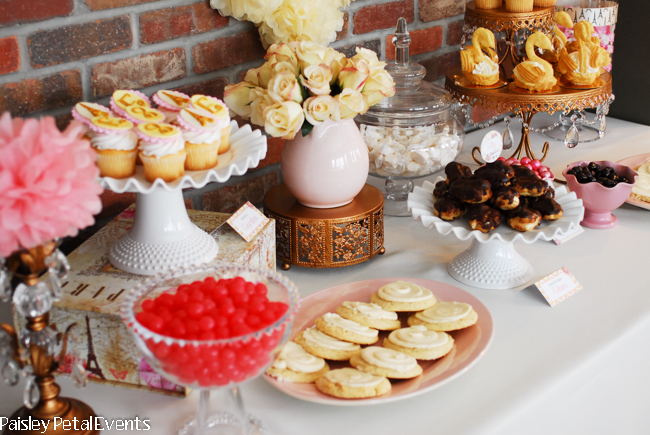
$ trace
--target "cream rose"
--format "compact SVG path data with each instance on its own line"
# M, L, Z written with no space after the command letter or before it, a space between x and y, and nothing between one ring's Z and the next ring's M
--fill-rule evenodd
M250 21L256 23L260 23L264 18L282 5L283 0L211 0L210 5L215 9L219 9L223 15L232 16L237 19Z
M286 101L281 103L276 103L266 108L263 113L265 122L264 123L265 131L273 137L281 137L289 140L294 138L297 133L301 128L305 118L302 108L299 104L292 101Z
M319 124L328 119L336 121L340 120L340 104L337 99L328 95L322 95L308 98L303 104L303 110L307 121L313 125Z
M257 68L250 68L246 73L244 80L245 81L255 85L259 85Z
M303 73L300 77L300 81L303 86L308 89L312 95L330 95L330 83L332 75L332 69L325 64L321 64L319 65L311 65L304 69Z
M308 66L315 65L319 65L324 62L326 51L325 47L310 41L301 41L296 48L296 54L298 58L301 71L304 71Z
M266 88L268 87L268 84L273 75L274 75L273 68L270 62L267 62L260 67L255 69L257 73L257 78L259 86Z
M392 97L395 93L395 86L392 78L388 72L382 69L371 72L361 92L362 92L368 106L375 105L385 97Z
M264 110L275 103L272 98L267 94L269 93L265 91L259 94L258 97L253 100L250 106L251 108L250 120L254 124L262 126L265 125Z
M289 61L283 61L279 62L273 63L272 70L274 75L278 73L288 72L295 76L299 75L298 67ZM272 56L272 60L269 62L273 62L275 60Z
M336 97L340 104L340 119L347 119L354 118L359 113L365 113L367 107L362 94L357 90L346 88Z
M280 44L272 44L268 49L264 59L269 60L274 57L275 62L282 62L287 61L293 63L297 68L298 64L298 59L293 49L290 45L286 43Z
M338 79L340 72L347 62L345 55L331 48L326 48L326 52L324 62L325 64L329 65L332 70L332 77L330 81L330 85L333 85Z
M250 97L252 91L259 88L253 84L245 81L237 84L226 85L224 92L224 100L229 108L238 115L248 119L251 113L251 109L250 105L252 101Z
M300 86L298 83L296 76L289 72L283 72L277 74L272 77L268 84L268 93L274 101L280 103L286 101L293 101L300 104L303 100Z
M347 60L346 64L341 71L338 78L339 85L343 89L348 88L361 91L369 75L370 71L368 63L365 60L357 58L358 59L352 58Z
M279 42L286 42L293 41L302 34L303 20L294 6L288 2L285 2L272 13L266 16L258 29L264 46L266 47Z
M378 59L377 55L374 51L361 47L356 47L356 54L352 59L361 59L365 61L368 65L371 73L380 70L384 70L386 63Z

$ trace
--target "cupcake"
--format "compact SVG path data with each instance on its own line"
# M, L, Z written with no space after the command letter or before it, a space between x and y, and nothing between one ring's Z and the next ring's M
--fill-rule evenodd
M104 177L121 178L131 177L135 172L138 138L133 129L133 125L130 121L104 114L93 118L89 125L90 131L89 133L91 145L97 154L97 164L100 170L100 176Z
M150 101L146 95L138 91L132 90L118 90L113 93L110 101L110 105L113 112L119 116L126 117L126 109L132 106L147 107L151 107Z
M166 182L170 182L176 180L184 175L184 163L186 158L186 154L184 148L185 143L180 130L176 127L172 125L163 123L143 123L138 125L136 130L137 134L140 138L139 148L140 152L138 154L143 162L146 180L153 183L158 177Z
M189 96L180 92L167 90L162 90L155 93L152 98L154 102L158 105L158 110L162 112L165 116L164 123L176 124L176 119L180 111L188 107L191 102Z
M185 142L185 149L187 156L185 163L185 170L204 170L215 167L218 161L218 156L222 127L216 117L205 110L189 107L180 111L177 120L182 132L183 138Z
M475 0L475 4L477 9L493 9L498 8L502 5L502 0Z
M533 9L533 0L505 0L506 6L506 10L509 12L531 12Z
M74 119L81 122L86 127L83 134L83 137L90 140L90 134L89 136L91 121L92 119L99 116L112 116L113 114L110 109L100 104L84 102L81 102L76 104L71 113Z
M192 107L200 108L209 112L214 115L217 119L221 121L223 126L221 132L221 142L219 148L219 154L222 154L228 151L230 147L229 141L230 133L230 121L229 110L224 102L214 97L213 97L198 94L191 97L191 103Z
M161 111L148 107L134 105L126 108L125 113L123 117L130 121L136 125L144 123L162 123L165 119L165 115Z
M534 6L537 7L548 7L553 6L556 4L556 0L534 0Z

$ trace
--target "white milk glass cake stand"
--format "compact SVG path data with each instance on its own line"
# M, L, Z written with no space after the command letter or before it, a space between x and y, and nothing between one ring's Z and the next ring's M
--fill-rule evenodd
M192 188L201 188L212 182L226 182L232 175L244 175L249 168L255 168L266 155L267 149L266 137L258 130L253 131L249 124L239 128L236 122L231 121L230 150L219 156L218 165L214 168L202 171L186 171L183 177L168 183L158 178L153 183L146 180L142 166L138 166L134 176L122 179L106 177L101 178L102 187L117 193L132 192L136 193L136 210L133 225L130 231L113 245L109 253L109 259L112 265L121 270L140 275L154 275L173 268L203 264L215 258L218 252L218 246L214 238L191 222L186 210L183 197L183 189Z
M584 212L582 201L572 192L568 192L564 186L558 187L555 192L555 200L563 207L563 217L554 221L544 221L534 231L520 232L511 228L504 222L495 230L485 233L470 228L467 218L461 218L451 222L440 219L434 209L434 201L433 192L435 185L426 180L421 187L415 187L414 191L409 195L408 206L415 220L420 219L426 228L434 227L443 235L454 234L461 240L472 240L469 248L454 258L448 265L448 273L459 282L475 287L489 289L507 289L520 286L530 281L534 273L532 265L515 250L514 243L517 239L529 245L540 239L548 241L577 227L583 218ZM437 182L445 179L438 177Z

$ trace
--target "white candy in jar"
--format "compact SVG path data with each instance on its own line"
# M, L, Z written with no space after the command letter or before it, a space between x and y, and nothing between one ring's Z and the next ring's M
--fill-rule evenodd
M383 176L398 175L406 176L425 175L435 172L445 166L457 156L461 143L461 137L456 132L450 133L449 125L444 125L441 132L436 133L436 125L413 127L380 127L361 124L360 130L368 147L371 171Z

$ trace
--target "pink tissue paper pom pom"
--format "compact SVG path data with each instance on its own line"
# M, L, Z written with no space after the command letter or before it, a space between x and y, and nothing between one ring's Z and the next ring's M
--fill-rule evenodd
M94 217L102 208L100 196L104 189L96 182L100 172L95 164L96 154L91 148L88 140L81 139L84 125L74 120L63 133L58 130L53 117L44 117L39 120L12 118L8 111L0 117L0 256L7 257L13 252L22 248L29 249L53 239L76 235L78 230L94 224Z

